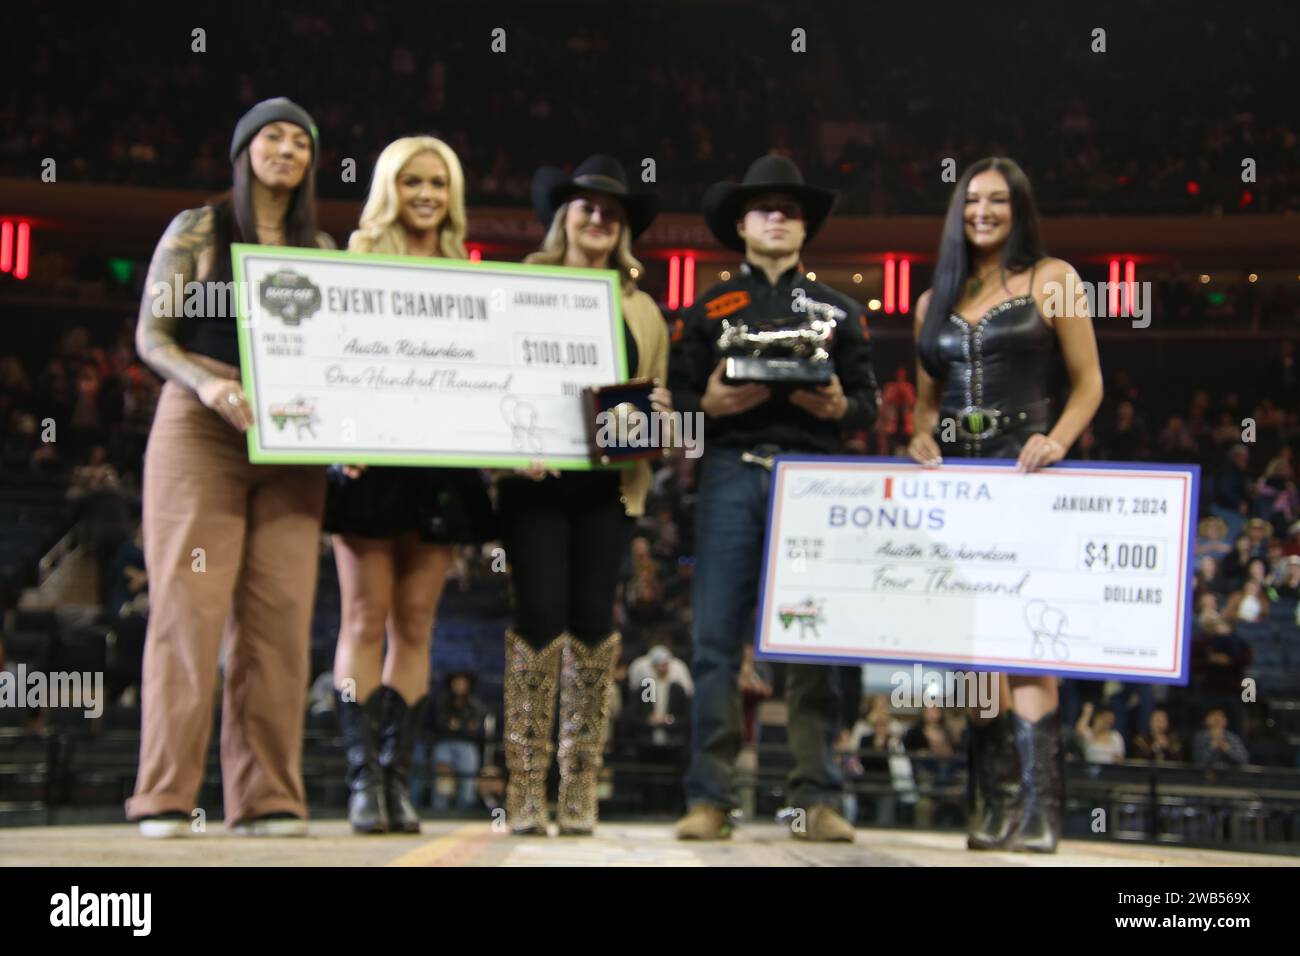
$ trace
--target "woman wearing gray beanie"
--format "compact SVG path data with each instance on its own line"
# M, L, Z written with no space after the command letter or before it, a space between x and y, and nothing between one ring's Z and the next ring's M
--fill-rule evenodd
M145 836L168 837L188 834L203 780L223 636L225 655L221 740L224 816L229 829L247 835L303 835L307 811L301 773L304 690L308 683L309 629L317 575L317 552L325 487L322 467L251 465L244 434L255 418L241 386L230 246L234 242L333 248L330 238L316 230L315 175L318 148L316 126L305 110L285 98L261 101L239 120L232 141L233 189L212 203L177 214L154 251L139 315L135 344L143 360L165 379L145 454L143 508L144 549L153 595L144 656L141 756L134 794L125 805ZM204 315L188 316L175 291L194 281L205 284Z

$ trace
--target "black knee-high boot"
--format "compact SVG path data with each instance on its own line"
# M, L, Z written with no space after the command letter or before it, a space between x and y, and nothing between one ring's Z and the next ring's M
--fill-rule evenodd
M1025 804L1021 823L1011 842L1011 849L1043 853L1055 853L1061 832L1064 798L1063 752L1059 711L1053 711L1032 724L1017 715L1012 715L1015 725L1015 739L1021 762Z
M379 730L379 763L382 769L384 796L391 832L418 833L420 829L420 818L410 798L409 776L414 745L423 711L428 699L427 694L410 707L396 690L382 685L383 707Z
M1005 712L987 722L969 721L969 824L967 844L971 850L991 850L1004 849L1020 825L1023 805L1022 770L1011 715Z
M335 709L343 740L347 765L346 780L350 793L348 805L348 818L354 832L367 834L382 833L388 829L388 819L383 790L382 772L378 760L378 730L383 697L378 689L363 704L346 699L335 690Z

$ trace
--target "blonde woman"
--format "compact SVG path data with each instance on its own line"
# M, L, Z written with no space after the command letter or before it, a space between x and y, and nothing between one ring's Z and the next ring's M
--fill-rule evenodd
M608 712L608 689L620 648L620 635L613 629L613 608L619 570L634 518L642 514L650 481L650 466L642 460L633 470L550 473L540 470L503 477L497 487L502 536L510 562L515 599L514 627L505 635L505 745L508 770L507 821L515 834L547 833L546 776L555 747L551 732L558 684L559 696L558 761L561 775L557 819L561 834L591 834L597 817L596 778L602 763ZM631 250L631 241L652 222L657 205L652 195L630 193L622 166L610 156L588 157L570 177L552 166L539 170L533 180L534 207L547 232L541 249L524 260L533 263L617 270L622 280L622 303L629 372L634 376L667 381L668 332L655 302L635 285L641 269ZM657 387L650 396L655 411L671 411L668 389Z
M334 667L337 712L346 750L350 824L357 833L419 832L419 817L409 797L409 771L414 741L428 696L431 640L437 606L456 543L479 543L492 537L491 508L479 471L464 469L335 466L330 472L324 528L332 534L341 592L341 622ZM466 221L463 172L453 149L434 137L399 138L380 153L358 228L349 239L349 251L465 259Z

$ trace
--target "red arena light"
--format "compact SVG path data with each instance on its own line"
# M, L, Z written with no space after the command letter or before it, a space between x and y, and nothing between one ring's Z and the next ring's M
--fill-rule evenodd
M885 260L884 268L883 303L885 314L891 314L895 313L895 280L896 264L893 256L888 256Z
M15 278L21 280L27 278L29 271L30 233L30 224L26 222L20 222L17 228L17 245L13 274Z
M1135 303L1136 281L1135 260L1127 259L1125 263L1124 302L1124 314L1128 316L1132 315Z
M14 224L9 221L0 222L0 272L11 272L13 265Z
M5 220L0 223L0 273L11 273L15 279L22 280L27 278L29 274L31 241L31 223L24 221Z
M1118 258L1113 258L1109 262L1108 305L1108 315L1118 315L1119 305L1120 262Z

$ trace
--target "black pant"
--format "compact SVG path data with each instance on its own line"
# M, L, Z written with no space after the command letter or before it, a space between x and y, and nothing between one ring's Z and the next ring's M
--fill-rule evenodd
M589 646L608 636L613 628L613 606L620 572L632 525L621 502L619 474L606 472L569 472L537 482L513 477L499 482L499 507L503 539L511 567L515 598L515 631L534 648L542 648L566 630Z

